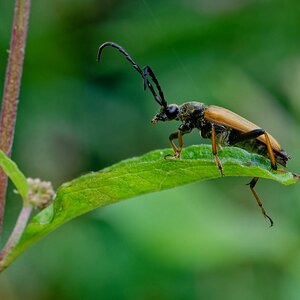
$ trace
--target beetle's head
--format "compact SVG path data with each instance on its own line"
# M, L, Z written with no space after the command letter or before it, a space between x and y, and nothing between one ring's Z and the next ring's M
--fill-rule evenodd
M164 107L165 106L162 106L159 112L160 113L157 113L151 121L152 124L156 124L159 121L166 121L173 120L178 118L179 110L179 109L178 105L174 104L171 104Z

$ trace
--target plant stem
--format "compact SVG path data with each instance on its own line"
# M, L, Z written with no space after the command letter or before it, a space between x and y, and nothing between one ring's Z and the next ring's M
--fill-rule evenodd
M24 57L30 9L30 4L31 0L16 0L15 7L12 31L11 36L9 57L7 67L2 103L2 107L0 117L0 148L9 156L11 155L14 133L19 94L22 74ZM2 230L7 184L7 177L4 172L0 169L0 235Z
M30 205L26 205L28 206L23 206L18 218L18 219L11 235L7 242L3 248L0 253L0 272L3 271L6 266L5 262L6 262L7 258L9 255L13 250L19 241L24 231L27 224L32 211L32 206Z

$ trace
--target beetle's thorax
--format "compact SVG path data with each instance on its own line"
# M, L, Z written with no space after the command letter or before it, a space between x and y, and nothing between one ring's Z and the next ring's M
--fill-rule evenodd
M174 104L170 104L165 107L161 107L160 111L154 117L151 122L155 124L159 121L168 121L175 120L180 121L184 124L189 128L193 129L194 128L200 128L204 126L206 122L204 118L204 112L207 107L205 104L198 102L187 102L180 105Z
M187 102L179 106L179 110L178 119L179 120L185 124L187 124L192 128L199 128L203 127L206 122L204 118L204 112L207 106L203 103L197 102Z

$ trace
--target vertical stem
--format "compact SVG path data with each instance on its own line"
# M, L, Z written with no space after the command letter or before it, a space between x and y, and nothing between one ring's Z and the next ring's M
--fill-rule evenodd
M7 263L6 262L9 255L12 252L19 241L24 231L27 224L32 211L32 207L33 206L29 205L27 206L23 206L13 231L10 237L0 253L0 273L5 268Z
M31 0L15 0L15 7L12 31L11 36L9 57L6 71L6 75L4 88L0 118L0 148L9 156L11 155L14 133L18 101L21 81L24 57L30 9L30 4ZM0 235L2 231L3 218L5 203L7 184L7 177L1 169L0 171Z

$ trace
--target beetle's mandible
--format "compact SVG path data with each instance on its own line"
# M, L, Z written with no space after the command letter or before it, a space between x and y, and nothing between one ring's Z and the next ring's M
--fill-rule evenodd
M285 167L289 157L285 151L280 146L276 139L263 129L253 123L233 112L224 108L197 102L187 102L180 105L167 103L162 90L156 77L152 69L148 66L141 68L121 46L112 42L105 42L99 48L97 59L99 63L104 48L110 46L120 51L132 65L135 70L143 77L144 89L149 88L155 100L160 106L160 110L153 118L151 122L155 124L159 121L165 121L176 120L182 122L177 131L169 135L170 144L174 151L174 155L168 155L168 157L175 158L180 158L181 153L183 146L183 135L189 133L195 128L199 130L202 137L210 139L212 144L212 152L217 166L222 176L224 176L224 171L220 160L217 153L218 149L221 149L221 145L239 147L266 157L270 159L272 169L277 171L277 163ZM263 207L260 199L254 189L259 177L254 177L249 184L251 190L263 214L270 222L272 227L273 221L268 215ZM179 142L177 147L174 142L176 138Z

